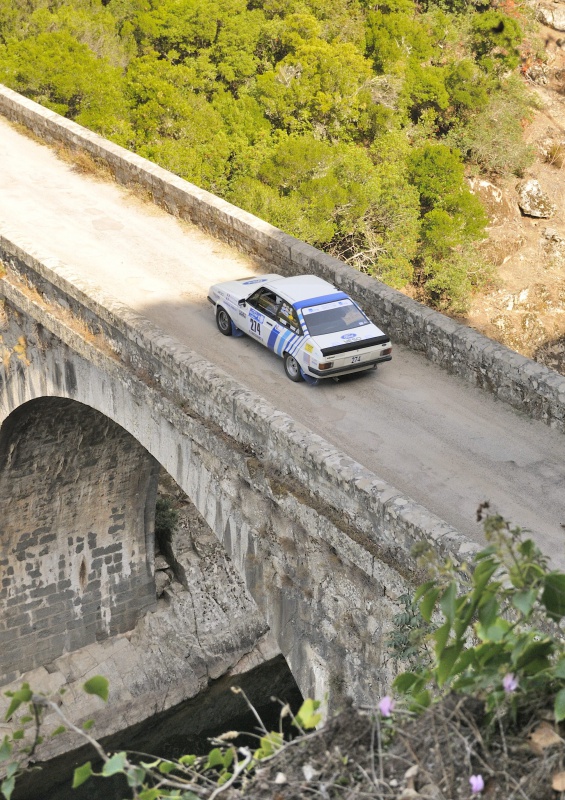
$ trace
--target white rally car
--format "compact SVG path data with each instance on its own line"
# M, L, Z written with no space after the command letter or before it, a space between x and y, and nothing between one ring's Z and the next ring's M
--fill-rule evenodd
M275 273L261 276L212 285L207 298L215 306L217 327L225 336L246 334L259 341L284 359L285 372L291 380L314 383L320 378L335 377L354 372L375 368L379 363L392 360L390 338L369 320L352 299L329 283L315 276L307 275L285 278Z

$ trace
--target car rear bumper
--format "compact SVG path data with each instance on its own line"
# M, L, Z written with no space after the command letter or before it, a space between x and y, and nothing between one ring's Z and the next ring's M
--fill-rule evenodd
M319 370L309 366L305 371L314 377L323 378L331 377L370 369L375 367L377 364L392 360L392 355L388 355L355 365L349 365L344 367L327 370Z

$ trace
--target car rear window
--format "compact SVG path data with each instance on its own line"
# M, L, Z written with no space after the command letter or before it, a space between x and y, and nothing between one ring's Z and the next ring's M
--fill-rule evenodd
M302 309L306 325L311 336L318 336L354 329L369 324L369 320L350 299L345 299L328 303L306 307Z

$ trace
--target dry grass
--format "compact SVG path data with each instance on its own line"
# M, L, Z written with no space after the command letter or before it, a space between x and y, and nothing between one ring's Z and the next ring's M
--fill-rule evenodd
M552 790L552 779L563 770L565 743L556 736L553 745L536 754L531 745L531 733L539 724L540 718L534 713L518 727L504 729L501 724L490 728L484 727L482 703L474 699L451 696L419 717L395 715L394 726L382 720L378 714L347 709L318 731L295 740L256 774L243 793L233 790L225 795L225 800L304 800L318 798L329 800L360 800L367 798L378 800L450 800L478 797L490 800L561 800L565 794ZM469 777L481 774L486 787L480 795L472 795Z

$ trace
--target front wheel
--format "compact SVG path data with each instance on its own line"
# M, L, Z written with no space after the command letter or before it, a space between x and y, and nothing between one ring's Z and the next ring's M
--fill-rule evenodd
M296 359L290 354L286 353L284 356L284 368L287 376L294 382L299 382L303 380L301 369Z
M230 317L226 311L222 307L218 307L216 313L216 320L217 326L219 330L223 335L228 336L232 336L232 322Z

